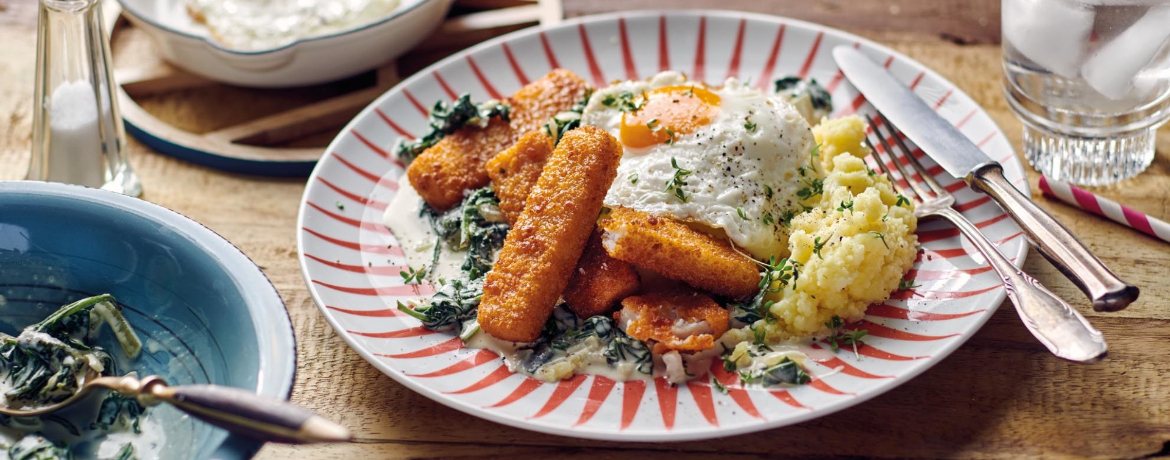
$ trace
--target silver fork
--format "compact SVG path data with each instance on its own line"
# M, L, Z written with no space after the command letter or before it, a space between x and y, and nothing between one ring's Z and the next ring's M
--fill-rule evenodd
M914 214L918 218L941 217L950 221L972 242L1002 279L1007 293L1028 330L1056 356L1074 362L1094 362L1104 357L1107 347L1102 335L1081 314L1034 279L1016 267L967 219L952 207L956 200L926 169L898 135L896 128L879 114L889 132L889 137L905 152L904 156L921 177L923 182L916 181L904 167L897 153L872 117L865 115L870 127L901 176L910 186L910 191L900 186L867 135L865 141L872 151L873 158L898 192L911 195L917 202Z

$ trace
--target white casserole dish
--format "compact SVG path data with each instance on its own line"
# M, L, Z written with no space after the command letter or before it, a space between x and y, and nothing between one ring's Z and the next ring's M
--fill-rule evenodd
M234 50L215 42L205 28L191 19L185 9L185 0L118 0L131 21L154 39L163 58L172 64L197 75L233 85L272 88L300 86L331 81L354 75L379 66L411 49L429 35L445 16L453 0L404 0L390 15L371 23L335 33L299 39L279 47L262 50Z

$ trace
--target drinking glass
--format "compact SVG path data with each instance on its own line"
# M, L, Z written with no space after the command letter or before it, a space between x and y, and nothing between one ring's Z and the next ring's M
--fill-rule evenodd
M126 136L114 92L108 36L103 26L100 0L40 0L34 96L34 119L32 157L27 179L69 183L105 189L133 196L141 195L141 185L126 156Z
M1170 0L1002 0L1004 91L1011 110L1023 121L1024 154L1035 169L1053 179L1085 185L1104 185L1130 178L1146 169L1154 158L1155 130L1170 117Z

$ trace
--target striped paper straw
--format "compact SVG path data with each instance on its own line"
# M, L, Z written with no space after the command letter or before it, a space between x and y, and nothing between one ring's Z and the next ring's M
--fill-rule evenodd
M1067 183L1048 179L1047 177L1041 176L1039 184L1043 194L1055 198L1068 204L1104 217L1167 242L1170 242L1170 223L1152 217Z

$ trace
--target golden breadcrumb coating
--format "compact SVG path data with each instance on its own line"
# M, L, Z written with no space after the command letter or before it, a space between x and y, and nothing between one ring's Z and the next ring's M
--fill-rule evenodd
M473 190L487 185L488 177L483 165L498 152L509 147L515 140L515 133L508 123L497 117L493 117L485 128L466 126L446 136L437 143L420 154L406 170L411 184L428 204L441 211L452 208L464 199L466 190Z
M666 277L684 282L694 287L724 296L739 299L753 296L759 289L760 274L755 261L737 251L727 242L691 228L677 220L652 215L625 207L616 207L598 224L604 232L603 243L607 252L615 258L629 262L638 267L654 271Z
M581 319L609 313L618 302L636 292L640 286L640 278L633 266L626 262L614 258L608 255L602 245L600 231L594 231L587 244L562 296L571 310Z
M509 224L514 224L522 212L529 194L538 181L545 164L554 147L551 139L540 131L533 131L521 137L514 145L498 154L486 164L486 170L491 180L495 194L499 200L499 207Z
M618 324L626 324L625 332L633 338L644 341L651 340L655 341L653 353L660 354L673 350L688 352L695 352L713 348L715 341L729 330L729 312L707 295L688 289L677 289L628 297L621 302L623 309L613 315Z
M510 118L512 127L519 135L539 130L557 113L567 110L582 99L591 85L571 71L563 69L555 69L541 78L521 88L510 98L511 110Z
M552 116L571 107L582 98L589 85L570 71L558 69L520 89L511 97L501 101L511 106L509 122L494 116L486 128L466 126L447 136L420 154L407 168L407 175L412 185L426 202L440 211L449 209L463 200L465 191L480 188L488 184L489 178L484 165L500 152L510 147L521 134L539 130Z
M634 293L640 286L639 277L632 265L609 256L601 245L600 232L593 232L584 252L577 265L562 296L576 315L583 318L609 313L620 300ZM509 223L514 224L522 212L529 193L535 186L546 162L553 149L552 140L541 132L535 131L521 137L511 148L504 151L488 162L486 168L500 203L500 209Z
M530 342L537 339L577 264L602 208L603 199L616 175L617 166L622 154L622 147L613 136L599 128L585 126L566 133L550 157L518 220L509 232L493 267L486 275L482 300L479 307L479 324L485 332L496 338L517 342Z

